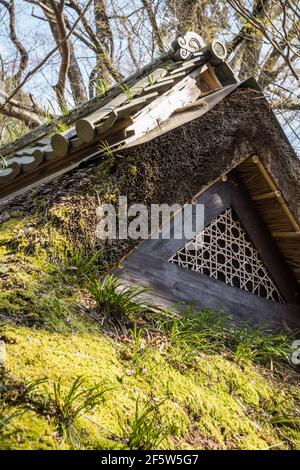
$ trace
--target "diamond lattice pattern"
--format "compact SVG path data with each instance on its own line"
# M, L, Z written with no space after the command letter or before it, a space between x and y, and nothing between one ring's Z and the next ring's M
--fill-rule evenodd
M258 253L231 208L229 208L221 214L191 241L176 253L169 261L178 265L209 276L262 297L278 302L283 303L283 299L281 295L260 258Z

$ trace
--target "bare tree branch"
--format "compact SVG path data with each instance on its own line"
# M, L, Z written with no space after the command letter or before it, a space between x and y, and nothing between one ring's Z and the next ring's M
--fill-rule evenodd
M11 100L7 101L8 95L2 90L0 90L0 107L1 113L7 116L13 117L23 122L31 129L37 127L42 124L42 116L39 116L31 110L29 106L19 102L15 100ZM6 103L5 106L1 103Z
M66 77L68 77L75 105L79 105L83 103L87 100L87 96L81 71L76 58L74 48L71 41L67 41L69 53L69 59L68 66L63 72L62 67L65 56L65 50L62 48L61 55L61 64L60 73L65 72L64 83L62 82L65 89L66 81ZM61 40L61 30L58 23L56 14L46 7L44 3L39 5L43 9L45 16L44 20L48 22L51 32L57 45ZM64 108L65 97L61 95L61 90L57 89L57 84L54 88L58 98L58 102L61 103L61 108ZM63 11L63 15L64 29L63 27L64 34L67 34L66 29L67 27L70 31L71 27Z
M290 60L288 51L285 53L281 45L264 25L264 22L260 21L260 19L255 17L243 4L240 0L228 0L229 5L243 18L247 20L251 26L261 33L273 47L281 56L290 70L295 79L300 83L300 79L299 75L293 66ZM289 47L287 50L289 51L290 45L289 43ZM257 0L262 1L264 0Z
M20 60L18 70L15 74L13 78L15 82L19 81L22 75L28 64L28 55L27 51L18 38L16 33L15 22L15 7L14 0L10 0L10 2L4 0L0 0L0 4L1 4L8 10L9 16L9 22L10 38L20 55Z
M97 63L96 67L100 69L102 68L103 75L105 75L105 71L104 71L103 67L105 67L113 79L118 82L122 80L123 76L114 66L109 56L105 47L101 42L95 33L82 12L82 10L77 0L70 0L69 5L75 10L77 14L81 16L82 23L90 39L95 46L97 51L97 57L96 59Z

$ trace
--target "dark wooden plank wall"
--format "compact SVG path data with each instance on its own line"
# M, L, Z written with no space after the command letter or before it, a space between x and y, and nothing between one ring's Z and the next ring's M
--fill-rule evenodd
M146 255L137 249L124 264L124 268L117 271L118 277L127 284L148 286L152 291L148 296L154 303L167 307L174 306L178 302L188 305L193 304L196 309L204 307L216 308L225 314L232 316L234 320L246 322L254 326L261 324L267 325L272 328L287 328L294 329L300 327L300 308L296 306L278 304L270 300L264 299L235 287L228 286L222 282L207 276L162 260L154 256Z

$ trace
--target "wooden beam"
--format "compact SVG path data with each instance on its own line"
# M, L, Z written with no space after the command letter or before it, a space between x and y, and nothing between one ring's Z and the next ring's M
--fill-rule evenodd
M176 308L176 303L184 303L200 309L204 307L221 309L225 313L239 321L244 321L253 325L270 324L274 323L278 328L286 324L292 329L300 327L300 308L296 306L279 304L232 286L203 274L176 265L159 256L154 251L150 254L145 253L145 248L151 240L146 240L140 244L128 257L124 264L124 268L114 273L123 281L131 281L135 285L143 285L153 289L152 298L154 303L161 304L161 300L166 301L162 305L169 307Z
M110 129L113 125L117 119L118 116L116 112L114 111L112 111L107 117L104 121L102 121L99 125L95 126L95 133L98 135L102 134Z
M154 91L158 91L161 93L170 88L175 82L176 81L172 79L174 78L170 78L167 80L161 81L149 86L146 88L144 90L141 94L141 96L143 96L147 93L149 93Z
M8 160L8 164L11 166L14 162L21 166L21 171L25 173L26 173L38 167L41 162L37 159L36 159L32 156L25 156L17 158L12 158Z
M19 164L18 166L17 163L13 168L12 166L9 168L0 168L0 182L3 184L8 183L14 179L16 175L20 173L21 168Z
M193 62L189 62L191 63L184 63L181 67L177 68L176 68L170 72L170 76L174 75L183 71L186 71L195 67L195 63Z
M153 92L130 100L124 92L109 103L108 103L107 107L101 109L92 115L77 121L76 126L76 130L79 137L84 143L92 143L96 136L96 130L100 125L103 128L109 127L117 117L122 118L136 112L153 100L158 96L158 92ZM126 99L123 99L125 95ZM108 123L106 124L107 119Z
M64 157L68 154L70 146L69 139L62 134L56 133L58 134L53 135L51 141L51 145L55 153L59 156Z
M115 111L118 115L118 118L127 116L133 114L138 111L145 105L146 105L153 100L158 97L158 93L157 91L149 94L146 94L140 97L133 99L127 103L115 109Z
M174 114L184 113L185 112L191 110L198 109L198 108L207 106L205 102L200 99L196 101L195 102L182 107L175 109Z
M172 77L171 77L173 81L184 78L187 74L187 72L183 71L180 72L172 75ZM170 80L170 76L168 74L168 76L161 78L158 81L157 79L157 83L162 83Z
M231 187L226 183L218 182L207 189L197 197L197 205L204 205L204 226L206 226L216 218L221 213L231 206ZM182 236L180 239L170 238L171 239L153 238L146 241L148 242L143 244L143 253L151 255L154 253L163 260L163 258L167 260L183 246L191 240ZM170 227L171 233L175 232L176 228L182 224L181 209L171 220ZM188 219L186 218L184 223L188 224ZM163 225L161 233L165 231ZM169 221L166 224L168 227Z
M135 136L132 140L128 140L128 144L144 135L147 135L153 129L157 128L160 134L161 132L161 125L173 114L176 109L184 107L191 104L201 96L202 92L199 86L198 80L199 74L203 69L203 67L195 70L177 83L166 92L153 101L140 112L139 115L134 117L134 122L132 127L135 131ZM201 110L206 109L201 105Z
M103 139L103 138L107 138L125 129L132 124L132 119L129 117L127 117L117 121L113 126L113 127L105 129L105 127L98 126L95 128L96 130L97 137Z
M83 148L79 148L72 154L71 158L61 158L57 157L50 161L45 161L29 174L21 173L18 178L13 178L13 181L9 180L3 187L0 187L0 197L1 201L5 202L12 199L17 195L22 194L38 185L47 183L53 180L54 178L70 172L84 162L88 161L93 162L98 161L100 157L105 154L103 150L97 150L94 143L90 146L84 146ZM109 135L107 139L110 147L113 150L120 147L125 143L124 132L122 131L116 134ZM8 168L8 178L11 178L11 172L12 168ZM20 171L20 165L16 165L19 173ZM5 170L0 170L0 179L2 176L1 172ZM2 177L5 178L5 173Z
M204 71L201 75L201 80L203 80L208 86L210 91L214 90L223 88L222 87L222 85L217 76L213 68L210 64L207 64L207 70Z

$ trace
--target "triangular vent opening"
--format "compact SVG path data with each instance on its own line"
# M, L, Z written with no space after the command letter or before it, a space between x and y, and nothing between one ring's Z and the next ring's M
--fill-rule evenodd
M284 303L283 298L262 261L257 251L231 207L219 215L201 232L192 241L188 243L175 254L169 261L178 265L209 276L224 282L229 285L234 286L275 302Z

